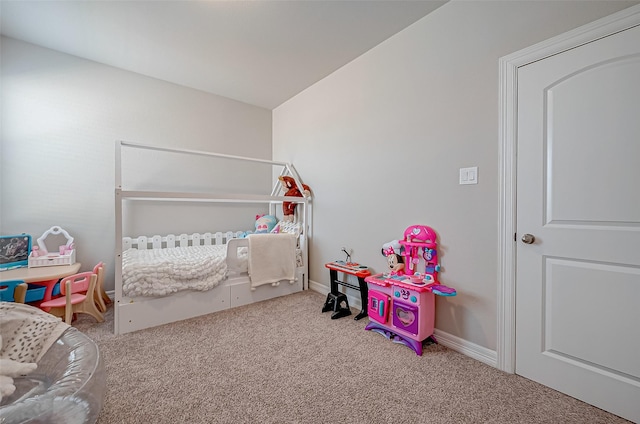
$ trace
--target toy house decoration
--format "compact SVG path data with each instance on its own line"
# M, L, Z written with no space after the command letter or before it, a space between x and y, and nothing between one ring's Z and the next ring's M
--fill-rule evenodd
M74 245L74 238L70 236L67 231L58 226L54 226L43 233L41 237L37 239L37 246L34 246L28 258L28 268L38 267L64 265L70 265L76 263L76 253ZM57 235L62 234L66 239L66 243L49 252L48 248L45 242L46 238L50 235Z
M455 296L457 291L438 282L438 273L441 267L437 262L437 247L435 230L427 226L413 225L404 230L404 238L398 243L402 246L401 251L405 264L403 272L392 272L373 275L365 278L368 285L368 315L371 321L364 329L376 332L395 342L403 344L414 350L417 355L422 355L422 343L429 338L433 338L435 315L435 296Z

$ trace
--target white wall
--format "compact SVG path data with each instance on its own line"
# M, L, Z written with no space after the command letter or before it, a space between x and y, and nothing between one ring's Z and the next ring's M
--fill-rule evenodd
M369 265L377 272L386 270L386 262L379 252L383 243L401 237L405 227L414 224L430 225L438 232L442 282L457 289L458 297L437 299L436 328L491 350L496 350L496 319L498 218L498 58L634 4L630 2L471 2L455 1L445 5L274 110L273 115L274 159L292 161L314 193L313 237L310 246L311 280L329 285L329 274L322 264L343 257L341 247L353 248L353 260ZM479 185L458 185L459 167L479 166Z
M454 1L445 5L273 111L273 151L271 141L272 112L255 107L2 37L1 57L0 233L5 234L24 232L37 236L52 225L61 225L76 237L79 260L88 265L103 259L110 262L106 288L112 288L114 240L114 139L266 158L292 161L314 193L314 224L310 255L311 279L329 285L329 275L323 263L342 257L341 247L353 248L354 259L383 272L386 260L379 254L382 243L400 237L405 226L424 223L439 231L443 282L459 290L457 298L438 299L436 324L439 329L492 350L496 347L498 151L498 58L638 2L519 1L515 2ZM458 186L458 168L480 166L478 186ZM179 227L193 225L191 215L178 224L181 213L172 208L161 213ZM138 224L143 227L161 218L152 215Z
M148 144L176 147L271 159L271 111L85 60L8 38L2 36L1 53L1 179L0 230L1 234L30 233L35 239L53 225L60 225L75 237L79 260L87 270L100 260L108 264L106 288L113 289L114 259L114 155L116 139ZM144 220L137 218L143 230L155 230L153 223L170 221L174 226L169 231L205 231L196 221L202 214L186 214L172 205L161 209L150 209ZM256 208L248 208L239 219L251 229ZM192 172L189 166L170 170L171 175L182 176Z

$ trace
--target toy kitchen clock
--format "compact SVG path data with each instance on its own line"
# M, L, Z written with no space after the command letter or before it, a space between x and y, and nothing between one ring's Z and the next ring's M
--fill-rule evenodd
M393 254L403 258L404 264L402 268L394 267L394 271L371 276L364 278L368 285L368 300L367 309L370 321L364 329L376 332L395 342L403 344L414 350L417 355L422 355L422 344L429 337L433 338L435 315L435 296L456 296L456 290L439 283L437 277L440 267L437 261L437 248L435 231L428 226L414 225L405 230L403 240L395 242L396 248L383 247L383 255Z

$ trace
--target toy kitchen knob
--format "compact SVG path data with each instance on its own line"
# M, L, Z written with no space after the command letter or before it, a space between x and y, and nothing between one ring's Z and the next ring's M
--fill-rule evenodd
M535 242L535 236L527 233L528 234L524 234L521 239L523 243L527 244L531 244Z

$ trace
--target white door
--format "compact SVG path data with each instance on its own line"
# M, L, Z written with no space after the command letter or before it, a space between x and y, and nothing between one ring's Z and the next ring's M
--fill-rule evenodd
M517 194L516 302L516 373L625 418L640 423L640 30L637 26L519 68L517 75ZM536 239L530 244L521 240L529 233Z

